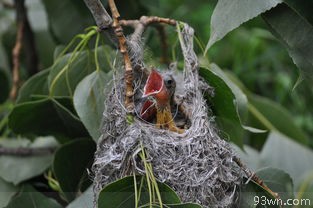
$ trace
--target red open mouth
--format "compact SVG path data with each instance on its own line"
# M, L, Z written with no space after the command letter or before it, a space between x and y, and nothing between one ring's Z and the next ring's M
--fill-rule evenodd
M144 90L143 97L145 97L159 93L162 89L164 84L162 76L157 71L153 69L150 74L148 78L144 87Z

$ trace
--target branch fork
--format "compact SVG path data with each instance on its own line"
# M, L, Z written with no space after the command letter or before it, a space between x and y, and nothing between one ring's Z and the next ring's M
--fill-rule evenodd
M99 0L84 0L84 1L91 12L93 16L100 31L107 31L113 40L117 39L118 43L118 47L122 55L124 60L125 72L125 106L129 113L133 113L134 109L134 105L133 98L134 94L133 83L133 69L130 57L128 52L129 50L122 26L133 27L134 31L131 37L131 41L139 42L143 33L148 25L156 23L162 23L174 26L176 25L176 21L172 19L167 18L163 18L155 16L147 17L149 16L143 16L138 20L120 20L120 15L116 7L114 0L108 0L108 4L110 8L112 15L112 19ZM158 28L159 32L162 39L163 62L167 62L165 49L167 46L164 36L164 31L162 28Z

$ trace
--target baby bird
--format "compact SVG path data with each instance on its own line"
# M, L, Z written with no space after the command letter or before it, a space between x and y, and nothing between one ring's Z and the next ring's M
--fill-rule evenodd
M171 108L173 104L173 98L175 91L176 87L176 83L172 75L168 73L161 74L153 68L145 84L144 89L143 97L153 98L151 99L147 99L144 103L141 109L140 114L141 118L147 121L152 121L156 116L156 125L158 128L167 129L179 133L183 133L184 129L178 128L175 123L171 112Z

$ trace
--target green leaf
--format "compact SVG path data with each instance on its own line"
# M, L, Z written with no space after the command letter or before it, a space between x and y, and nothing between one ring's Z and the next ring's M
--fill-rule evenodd
M10 84L9 80L8 73L0 68L0 104L2 103L8 98L10 90Z
M235 101L236 99L234 95L231 90L223 80L212 71L207 69L200 69L200 74L214 89L214 97L208 99L211 100L213 112L221 126L226 133L230 140L236 144L241 147L243 144L243 131L235 105Z
M33 96L42 95L48 95L48 89L47 78L51 69L49 68L48 68L36 74L26 81L20 89L18 95L16 102L16 103L20 103L33 100Z
M74 91L81 80L82 80L88 75L96 70L95 57L95 50L78 51L75 54L71 53L66 54L56 59L54 64L51 68L50 73L48 77L48 82L50 94L54 96L73 96ZM96 49L97 51L97 55L101 71L108 72L113 68L111 63L115 56L116 56L111 48L107 46L101 46Z
M134 178L133 176L129 176L114 182L108 185L100 192L98 200L98 207L100 208L104 207L109 208L115 208L120 207L127 208L131 208L135 207L135 197ZM158 183L158 186L163 204L175 204L180 203L180 200L176 193L169 187L165 184L162 183ZM148 190L146 182L145 177L137 176L136 179L137 187L138 191L142 186L140 195L140 200L138 204L140 206L149 203L149 197Z
M302 145L296 142L284 135L280 133L275 131L271 131L260 153L252 148L247 146L244 147L245 153L234 145L236 151L239 155L242 160L247 164L249 168L256 170L266 167L273 167L278 168L287 172L291 176L296 188L301 182L302 178L304 178L308 173L313 172L313 151L305 146Z
M246 111L247 99L244 93L229 80L227 78L219 68L215 64L211 64L209 69L200 68L200 74L214 89L214 97L208 99L211 101L214 114L216 116L219 123L224 132L226 132L232 141L236 144L241 147L243 144L243 130L237 109L241 109L242 115L246 113L243 112Z
M235 98L234 102L236 109L238 115L243 123L244 123L245 120L247 115L247 104L248 102L246 94L238 87L236 83L235 83L230 79L228 77L223 70L219 68L216 64L212 63L210 66L210 70L214 73L220 78L222 79L232 92L234 94Z
M90 187L78 197L69 204L66 208L93 208L93 198L94 196L92 186Z
M290 174L293 179L295 184L299 184L300 178L307 173L313 170L313 151L302 145L296 142L284 135L280 133L274 131L270 133L270 134L261 152L261 158L263 167L268 166L275 167L283 170Z
M103 46L99 46L96 50L97 50L97 55L99 63L100 69L105 72L107 73L113 69L113 64L114 60L116 57L116 51L111 48L111 47L105 45L101 45Z
M261 129L266 129L270 131L279 131L284 134L297 141L306 145L309 140L307 136L300 127L296 125L293 116L289 113L287 109L275 102L270 100L267 98L256 95L252 93L232 74L228 72L227 76L247 95L249 100L248 107L250 115L249 116L249 122L247 123ZM253 142L262 140L261 137L264 138L268 135L264 134L265 135L256 135L253 137L258 137Z
M34 189L34 188L28 185L25 185L20 193L11 200L9 204L6 208L61 208L63 207L59 204L53 199L47 197L42 194Z
M294 9L298 13L309 21L312 26L313 23L313 18L311 8L313 7L313 3L312 1L302 0L284 0L285 3L289 5L288 6Z
M11 199L11 197L15 195L18 190L18 187L17 187L12 184L5 181L1 178L0 179L0 206L1 208L6 206L9 202Z
M85 128L82 124L77 116L73 112L73 107L71 99L65 97L63 98L45 98L40 100L22 103L15 106L9 116L9 126L15 133L24 134L50 135L61 136L65 136L70 138L87 136L88 134Z
M308 139L305 133L295 124L294 119L287 110L278 104L266 98L255 95L250 95L249 98L250 104L253 108L250 107L250 110L254 115L264 126L258 126L260 129L265 127L269 130L277 130L282 133L295 140L303 144L308 144ZM261 114L261 118L258 113L254 112L256 108ZM263 117L267 118L265 123ZM265 124L268 123L270 124Z
M35 176L39 175L45 171L51 164L53 159L53 154L48 155L38 155L23 157L10 156L6 155L0 156L0 175L3 179L16 185ZM0 145L8 148L27 147L35 148L38 147L55 147L57 144L53 137L39 137L32 143L26 139L0 139Z
M306 77L313 78L313 39L312 35L313 31L313 27L305 18L300 15L286 4L281 4L267 12L263 16L264 19L268 24L272 32L283 44L287 49L289 54L302 73L302 77Z
M277 203L276 199L260 186L251 180L248 184L243 184L240 191L241 191L240 196L239 206L237 207L244 208L272 208L281 208Z
M85 77L78 85L75 91L74 96L74 106L80 118L84 124L87 129L89 133L96 142L100 136L100 130L103 112L104 110L104 102L106 97L104 94L104 89L111 77L107 74L102 71L96 71L91 74Z
M67 143L57 150L53 163L53 170L56 177L65 196L68 201L72 201L76 196L78 191L82 190L81 184L89 181L88 176L86 170L91 167L92 162L94 153L96 149L96 146L94 141L90 139L77 139Z
M49 27L57 41L64 44L68 43L73 37L75 35L82 32L86 28L90 26L95 24L93 18L83 1L69 0L65 1L61 0L54 0L52 1L48 0L44 0L43 3L45 7L49 23Z
M76 59L69 65L70 58L71 60L72 53L63 56L56 60L56 61L52 67L50 73L48 77L48 83L51 95L56 96L72 96L75 89L78 83L87 75L94 71L95 67L91 59L92 55L90 51L84 51L75 53Z
M233 1L225 0L219 0L213 12L211 19L211 33L210 38L205 50L206 51L216 42L224 37L228 33L239 26L243 23L274 7L278 4L282 2L281 0L264 0L260 1L240 0L231 0Z
M40 67L43 68L47 68L52 65L53 61L53 53L56 46L55 42L51 33L51 31L47 30L49 28L45 28L45 29L33 31L35 32L35 37L36 45L39 46L45 46L43 47L39 47L35 48L39 51L37 51L38 57L40 61ZM45 18L45 14L43 10L42 12ZM38 9L37 12L38 14Z
M311 202L313 201L313 194L312 196L313 190L313 171L307 174L307 175L301 183L300 185L299 183L299 187L296 191L296 198L300 200L303 200L304 202L301 207L303 208L307 208L312 207L311 204L312 206Z

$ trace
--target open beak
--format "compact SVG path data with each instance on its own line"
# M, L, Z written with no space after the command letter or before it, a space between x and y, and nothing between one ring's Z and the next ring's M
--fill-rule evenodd
M150 74L148 78L144 87L144 92L142 97L145 97L157 94L162 90L164 83L163 79L160 73L153 69Z

